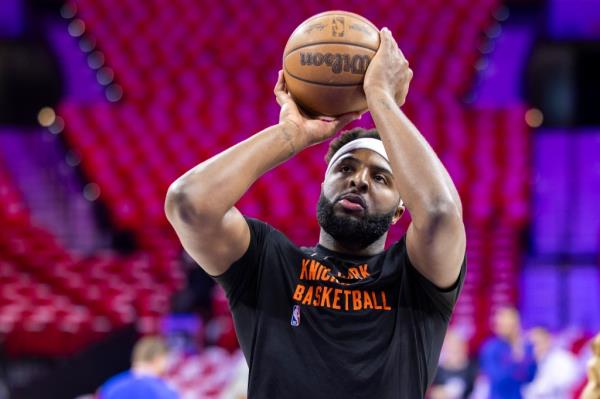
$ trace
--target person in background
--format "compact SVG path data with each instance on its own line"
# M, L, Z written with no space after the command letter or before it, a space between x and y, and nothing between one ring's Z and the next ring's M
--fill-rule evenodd
M588 381L581 395L580 399L600 399L600 333L595 336L592 342L592 357L588 364Z
M467 399L473 390L475 380L477 376L478 368L477 362L469 357L467 342L458 330L450 329L446 335L441 354L440 363L429 394L429 399Z
M524 387L523 393L524 398L529 399L562 399L569 398L572 390L579 376L577 361L574 355L568 351L559 347L553 345L551 334L545 328L537 327L530 331L530 340L533 345L534 354L537 364L537 372L535 378L531 383Z
M162 379L167 366L167 362L168 348L163 338L155 336L147 336L139 340L133 348L131 369L117 375L108 380L99 390L98 395L98 399L130 399L134 398L155 399L177 399L181 396Z
M360 113L345 114L333 120L310 119L301 112L288 90L281 70L274 91L281 108L279 122L195 166L172 183L165 198L165 213L187 252L223 287L228 299L240 345L250 367L248 397L263 399L399 398L422 399L435 374L444 337L466 275L466 238L459 195L446 169L429 144L401 109L413 74L388 28L380 32L381 43L365 74L363 86L376 131L358 128L345 132L330 143L315 217L321 228L313 247L299 247L272 225L242 214L235 205L258 178L304 149L333 137L345 124L360 117ZM406 234L386 250L387 233L407 208L412 218Z
M248 382L249 374L249 368L244 358L241 356L232 373L231 378L220 396L219 399L247 399Z
M500 308L494 315L492 329L496 336L488 340L482 347L480 359L481 370L488 379L490 388L489 399L522 399L521 390L523 385L532 381L535 375L537 366L534 358L532 345L526 342L521 331L520 318L517 310L511 307Z

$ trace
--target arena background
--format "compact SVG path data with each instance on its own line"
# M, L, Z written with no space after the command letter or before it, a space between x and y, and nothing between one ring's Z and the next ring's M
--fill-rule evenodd
M513 304L520 310L525 328L541 325L551 329L558 341L585 362L587 340L600 329L600 210L600 0L375 0L369 1L305 0L301 1L181 0L0 0L0 333L2 398L69 398L92 393L110 376L128 367L130 348L140 334L166 334L173 351L167 379L187 398L218 398L236 374L241 358L224 295L183 252L162 211L167 186L187 169L277 121L279 110L272 93L286 40L299 22L320 11L339 9L355 12L391 29L415 72L405 109L445 163L462 195L467 230L469 273L452 321L468 338L473 355L490 332L490 316L500 305ZM318 234L315 212L323 172L325 145L309 149L260 179L238 205L244 213L271 223L300 245L315 245ZM406 217L389 239L399 238L410 220ZM368 116L359 125L372 126Z

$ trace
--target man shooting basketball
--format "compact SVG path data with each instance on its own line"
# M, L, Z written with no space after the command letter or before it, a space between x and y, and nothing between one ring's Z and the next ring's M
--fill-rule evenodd
M381 45L365 74L364 91L377 131L354 130L331 142L317 213L321 229L318 244L313 248L298 248L272 226L244 216L233 206L259 177L305 148L332 137L359 114L346 114L332 121L305 118L287 92L281 72L274 92L281 109L279 122L193 168L174 182L167 193L166 213L187 252L224 287L230 303L240 344L250 367L249 388L250 398L422 398L434 375L444 335L465 275L465 235L460 198L447 172L430 146L399 108L406 99L412 72L388 29L381 30ZM406 235L387 250L383 250L388 228L400 218L406 205L413 218Z

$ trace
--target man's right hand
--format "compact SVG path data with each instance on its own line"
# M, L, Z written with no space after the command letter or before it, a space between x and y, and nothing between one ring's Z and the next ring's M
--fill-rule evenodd
M303 114L288 92L286 86L282 71L280 70L278 74L278 80L275 86L274 91L277 101L281 108L279 124L285 129L291 129L297 137L301 146L298 150L324 141L333 136L351 122L361 117L360 113L356 112L344 114L334 118L321 117L312 119Z
M240 258L248 249L250 242L250 232L248 224L235 205L252 184L265 173L288 159L306 147L320 142L332 136L347 124L358 117L358 113L344 115L330 120L311 119L303 115L287 91L281 71L274 91L281 108L280 123L264 130L201 163L178 178L169 188L165 203L165 210L167 218L175 230L184 248L205 271L212 275L219 275L225 272L233 262Z

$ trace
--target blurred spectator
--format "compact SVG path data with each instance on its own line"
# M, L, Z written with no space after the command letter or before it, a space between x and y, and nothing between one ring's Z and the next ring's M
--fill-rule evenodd
M232 374L231 379L219 399L247 399L248 382L249 374L249 369L245 359L246 358L240 357L238 362Z
M533 329L530 333L530 339L533 345L534 355L538 366L534 381L524 388L523 395L526 399L568 399L578 378L578 367L576 357L568 351L559 347L553 345L551 334L544 328L539 327Z
M477 362L469 357L468 348L468 344L462 335L457 331L450 329L446 335L437 372L429 394L429 399L467 399L473 390L474 383L478 369Z
M600 399L600 333L595 336L592 342L592 357L588 364L588 381L582 394L580 399Z
M174 399L179 398L178 393L166 384L162 377L167 367L167 362L168 348L163 338L147 336L139 340L134 347L132 357L132 365L131 369L115 376L108 380L100 389L98 395L100 399L130 399L134 398L155 399Z
M536 365L532 345L525 342L521 329L520 318L517 309L506 307L498 310L494 315L492 328L496 336L485 343L481 351L481 370L488 377L490 388L489 399L522 399L521 388L524 384L532 381L536 372Z

